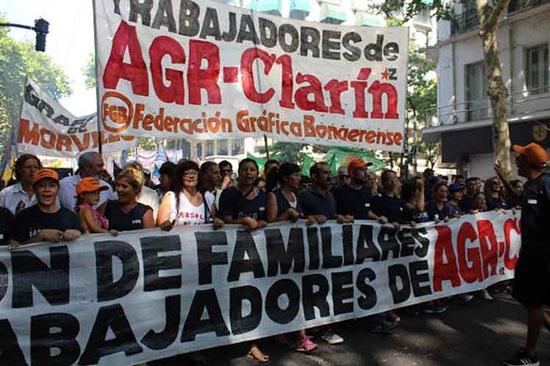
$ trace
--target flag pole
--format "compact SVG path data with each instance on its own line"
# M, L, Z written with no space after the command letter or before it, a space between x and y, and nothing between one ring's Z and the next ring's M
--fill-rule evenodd
M98 78L100 74L99 70L100 66L98 60L98 47L97 24L96 0L92 0L93 7L94 25L94 41L95 67L95 85L96 89L97 115L97 122L98 144L98 150L99 154L102 154L102 147L101 124L102 117L101 114L101 100L99 86L99 80Z

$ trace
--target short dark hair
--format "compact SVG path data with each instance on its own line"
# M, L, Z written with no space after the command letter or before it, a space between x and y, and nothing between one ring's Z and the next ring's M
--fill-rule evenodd
M317 162L311 166L309 172L311 178L313 174L319 174L320 170L319 169L321 165L328 165L328 163L323 161L321 162Z
M299 172L301 172L301 171L300 167L296 164L287 162L283 162L279 167L277 175L277 180L282 186L283 182L283 178Z
M208 162L204 162L200 167L200 173L203 174L207 173L209 171L211 167L219 165L215 162L211 161L206 161Z
M162 164L159 170L159 174L163 174L165 175L172 176L175 172L176 166L174 163L170 162L166 162Z
M271 159L267 160L264 164L264 169L267 168L268 165L273 164L277 164L279 167L279 162L277 160L273 159Z
M227 166L229 166L232 170L232 165L229 161L225 160L222 161L218 164L220 169L221 170L225 168Z
M466 179L466 183L473 182L477 181L479 178L475 177L470 177Z
M247 163L253 163L259 173L259 167L256 161L252 159L248 158L245 158L239 162L238 170L240 171L243 165Z
M14 168L17 182L18 181L20 181L21 177L19 172L24 166L26 162L27 161L33 159L37 161L40 169L42 168L42 165L40 160L36 155L30 154L23 154L16 160Z

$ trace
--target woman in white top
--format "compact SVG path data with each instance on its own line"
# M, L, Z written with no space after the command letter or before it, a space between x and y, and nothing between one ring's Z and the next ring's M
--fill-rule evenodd
M174 225L179 226L196 225L208 223L212 223L215 229L217 229L223 226L223 221L216 217L216 209L214 203L215 197L209 192L201 193L198 188L198 179L199 167L197 163L188 160L184 160L178 164L172 182L172 190L164 195L161 203L157 220L157 225L166 230L170 230Z

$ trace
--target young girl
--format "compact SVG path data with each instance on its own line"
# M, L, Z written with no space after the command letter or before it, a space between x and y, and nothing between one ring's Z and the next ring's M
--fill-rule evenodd
M76 206L76 211L78 214L81 228L84 233L105 233L109 232L114 236L118 235L117 230L109 230L109 221L99 212L93 207L99 202L100 196L100 191L108 189L106 186L101 186L98 180L93 177L85 177L76 186L77 197Z

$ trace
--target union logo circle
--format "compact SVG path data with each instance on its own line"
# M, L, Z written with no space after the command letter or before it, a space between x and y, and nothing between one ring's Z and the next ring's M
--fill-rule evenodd
M113 91L109 91L104 94L101 102L102 110L102 125L105 130L112 133L121 133L127 130L132 120L134 111L133 110L133 106L130 100L123 94ZM109 98L115 98L118 102L106 104Z

